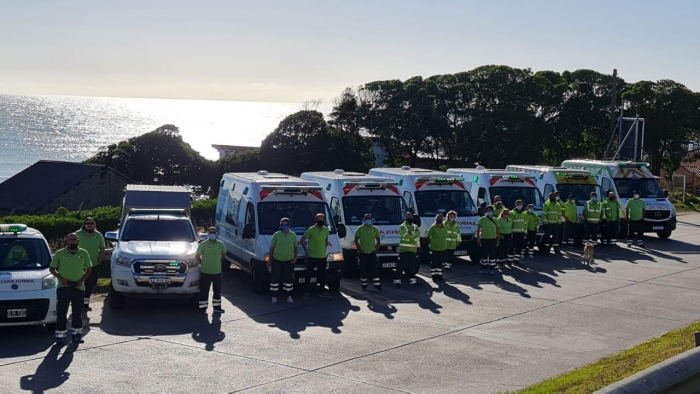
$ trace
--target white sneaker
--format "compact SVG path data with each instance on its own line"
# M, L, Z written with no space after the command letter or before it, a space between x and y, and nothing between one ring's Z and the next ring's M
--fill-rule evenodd
M271 303L273 304L277 304L278 302L277 297L272 297Z
M289 304L293 304L294 302L292 296L288 296L286 302Z

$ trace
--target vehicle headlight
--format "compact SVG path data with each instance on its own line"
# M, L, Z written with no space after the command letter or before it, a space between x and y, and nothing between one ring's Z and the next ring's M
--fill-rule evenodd
M126 266L127 267L131 265L132 261L132 259L130 258L122 257L118 257L116 261L117 265L124 266Z
M57 278L50 274L50 275L45 276L42 281L42 289L49 289L54 288L56 287L58 282Z
M341 261L343 260L343 256L342 253L330 253L329 255L328 253L327 260L328 262L333 261Z
M189 268L197 267L199 264L195 258L189 258L191 259L186 259L184 262L187 264Z

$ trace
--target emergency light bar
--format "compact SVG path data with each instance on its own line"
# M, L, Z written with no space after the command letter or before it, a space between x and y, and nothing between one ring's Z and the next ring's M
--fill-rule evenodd
M631 162L624 162L618 163L618 166L621 167L632 167L636 168L647 167L648 165L648 163L644 162L633 162L629 161Z
M560 172L556 172L555 175L558 176L562 176L568 178L584 178L595 177L598 175L593 174L589 174L574 172L575 173Z
M0 232L4 232L15 233L23 232L27 230L27 226L23 224L1 224L0 227Z
M344 186L353 186L358 189L384 189L388 186L397 186L399 182L344 182Z
M273 190L277 194L306 194L310 191L320 191L324 189L319 186L308 186L304 185L298 186L293 185L289 186L280 185L278 186L262 186L261 189L264 190Z
M464 181L464 177L452 177L448 178L442 177L431 177L429 178L419 178L416 180L421 181L426 181L436 183L445 183L460 182Z

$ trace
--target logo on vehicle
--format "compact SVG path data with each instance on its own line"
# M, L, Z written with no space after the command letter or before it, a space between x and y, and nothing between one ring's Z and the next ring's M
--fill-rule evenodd
M19 286L16 284L14 284L10 287L14 290L18 289Z
M153 268L157 271L164 271L168 268L164 265L160 264L158 265L157 265Z
M391 246L387 246L387 251L392 251L393 249L393 247Z
M657 218L661 218L662 214L660 211L656 211L655 213L655 217Z

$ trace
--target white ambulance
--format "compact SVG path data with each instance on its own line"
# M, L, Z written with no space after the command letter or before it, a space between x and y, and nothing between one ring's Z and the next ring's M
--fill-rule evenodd
M331 244L327 249L326 283L331 291L339 289L344 270L344 261L340 241L347 233L344 225L334 223L322 188L318 183L287 175L259 171L255 173L227 173L222 176L216 210L216 225L219 238L225 245L227 250L226 259L252 275L254 292L262 292L269 288L270 272L266 265L270 258L269 253L271 236L280 228L279 222L283 218L289 218L291 229L300 239L307 229L316 224L315 215L322 212L327 218L327 225L330 231L329 240ZM295 274L306 272L304 249L299 245ZM304 275L295 275L295 281L302 284L305 279ZM310 281L315 282L315 275Z
M348 264L357 264L357 248L353 241L356 229L363 224L363 216L367 213L372 214L373 224L380 230L381 244L377 257L383 268L395 268L397 263L399 254L398 247L400 242L399 227L402 222L407 211L407 206L397 187L398 183L393 178L374 176L357 172L346 172L340 169L330 172L305 172L299 176L303 179L317 182L323 189L327 199L329 200L331 213L335 222L345 224L350 235L341 240L346 268L350 268Z
M510 171L499 169L487 169L482 166L475 168L457 168L447 169L447 173L453 174L465 178L464 182L478 207L482 209L493 204L494 196L500 196L505 208L514 209L516 200L523 200L525 208L529 204L533 204L536 212L540 217L544 202L542 195L536 184L535 176L521 171ZM538 237L542 238L542 225L538 229Z
M422 234L421 243L421 262L425 263L429 261L429 253L426 236L428 230L433 223L436 215L441 214L446 215L448 211L453 210L457 212L459 225L461 230L462 243L458 247L454 255L469 255L471 260L475 262L479 261L479 249L476 244L475 237L479 216L478 211L464 182L464 178L443 172L428 169L412 168L408 166L398 168L374 168L369 171L370 175L393 178L398 184L397 188L406 201L409 211L413 212L415 216L414 223L419 225Z
M57 280L49 271L49 267L52 257L47 241L39 231L22 224L0 224L0 326L44 325L48 331L54 331L57 316L56 307L57 298L56 294Z
M587 170L596 175L597 181L604 193L610 190L614 191L623 209L629 199L633 198L633 192L636 190L640 192L640 198L646 203L645 220L645 232L655 232L661 239L667 239L676 228L677 221L675 208L665 195L656 178L651 172L646 162L584 160L567 160L562 163L562 167L573 169ZM621 231L626 234L626 220L624 210Z

